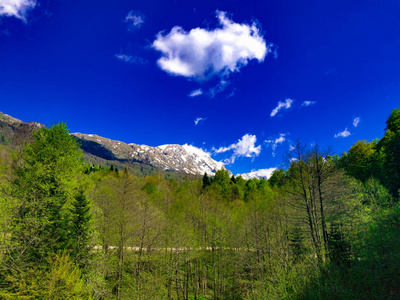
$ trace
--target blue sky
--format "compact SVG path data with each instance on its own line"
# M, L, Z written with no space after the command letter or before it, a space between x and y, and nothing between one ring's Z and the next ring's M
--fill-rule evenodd
M280 166L284 155L296 141L332 148L338 154L348 150L356 140L382 138L386 120L392 109L400 107L400 2L396 0L378 1L210 1L203 0L191 1L97 1L0 0L0 111L26 121L38 121L48 125L58 121L66 121L71 132L93 133L116 140L154 146L165 144L189 144L210 152L213 158L226 163L226 167L236 174Z

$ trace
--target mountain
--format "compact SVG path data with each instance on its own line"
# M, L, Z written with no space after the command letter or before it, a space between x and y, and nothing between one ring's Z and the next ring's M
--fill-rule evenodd
M120 141L116 141L93 134L72 133L76 137L81 144L82 151L109 161L117 161L127 163L142 163L146 165L151 166L160 170L181 173L196 175L203 175L206 171L208 175L215 175L216 171L224 167L224 163L213 160L209 154L203 150L190 145L178 145L174 144L155 147L144 145L138 145L133 143L129 144Z
M211 158L210 154L203 150L190 145L165 145L154 147L145 145L129 144L120 141L116 141L93 134L71 133L79 142L83 151L85 160L90 163L98 165L113 165L120 168L126 167L138 175L149 175L159 171L170 173L186 174L198 176L202 175L206 172L209 175L215 175L216 171L224 167L223 162L218 162ZM33 131L45 125L34 122L27 123L0 112L0 143L11 146L22 145L30 141Z
M0 112L0 144L7 145L12 147L25 144L31 140L32 132L38 128L45 126L42 123L32 122L27 123Z
M6 114L0 112L0 122L5 123L11 125L17 125L23 123L25 123L24 122L18 119L12 117Z

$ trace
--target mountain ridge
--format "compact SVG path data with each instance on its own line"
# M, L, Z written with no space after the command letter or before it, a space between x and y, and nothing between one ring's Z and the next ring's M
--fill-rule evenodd
M182 145L176 144L168 144L156 146L141 145L134 143L128 143L103 137L96 134L86 134L77 132L70 134L77 139L83 152L84 158L87 162L99 165L113 165L117 167L127 167L138 175L149 175L159 171L170 173L184 174L196 176L202 176L205 172L210 176L214 176L217 171L222 168L227 169L224 164L213 159L210 153L200 148L187 144ZM44 126L43 124L31 121L27 123L4 113L0 112L0 144L10 145L23 144L30 141L31 134L36 129ZM268 178L273 170L267 169L234 175L241 176L247 180L253 178ZM228 170L229 174L234 174Z
M170 171L179 173L183 173L195 175L202 175L206 173L209 175L215 175L216 171L225 167L222 162L218 162L211 158L210 154L201 149L187 144L183 145L173 144L160 145L155 147L146 145L140 145L133 143L127 143L102 137L96 134L72 133L73 136L77 138L80 143L83 150L96 155L104 159L111 160L115 160L127 162L141 162L159 169L163 171Z

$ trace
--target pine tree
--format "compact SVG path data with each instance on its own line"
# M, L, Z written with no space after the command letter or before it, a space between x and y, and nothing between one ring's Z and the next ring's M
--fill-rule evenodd
M205 172L202 180L203 184L203 189L210 185L211 183L211 181L210 176L209 178L206 172Z
M84 267L87 263L90 253L90 249L88 246L89 241L91 232L91 221L92 217L91 212L91 204L89 199L82 187L78 192L73 203L73 232L74 234L72 256L80 267Z
M83 165L80 159L82 155L76 140L70 135L65 124L60 123L48 128L39 128L33 135L33 141L23 149L21 164L15 168L15 179L12 185L12 196L16 201L15 214L10 234L13 242L14 259L21 260L28 266L33 264L42 263L59 252L64 250L71 252L76 244L75 218L74 208L76 191L78 186L77 177Z

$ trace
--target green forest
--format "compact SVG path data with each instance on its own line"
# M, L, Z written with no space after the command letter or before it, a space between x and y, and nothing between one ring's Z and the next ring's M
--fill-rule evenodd
M0 146L0 299L293 299L400 299L400 109L394 109L382 127L382 137L373 141L359 141L339 157L317 145L309 146L298 142L285 159L286 168L275 171L270 178L245 180L241 177L230 176L227 170L219 170L213 177L208 174L198 178L166 176L162 173L149 176L135 176L130 171L109 166L95 166L84 161L77 141L70 135L66 124L59 123L48 128L42 127L28 134L17 143Z

